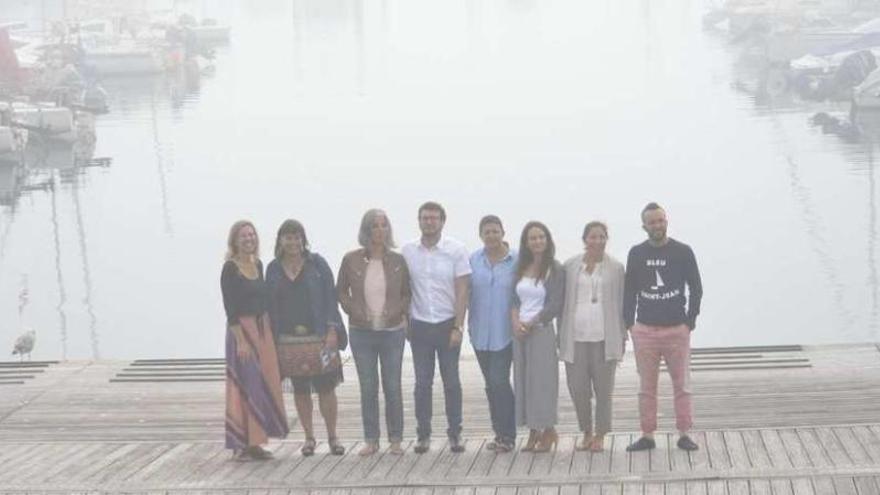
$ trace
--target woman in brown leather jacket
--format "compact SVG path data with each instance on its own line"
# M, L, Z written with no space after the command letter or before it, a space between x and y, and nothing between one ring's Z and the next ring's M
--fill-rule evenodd
M351 351L355 360L361 391L361 404L365 443L359 455L370 455L378 451L380 434L378 396L380 365L382 389L384 393L389 453L402 454L403 414L401 379L401 369L410 300L409 272L403 256L391 250L395 247L391 225L384 211L372 208L363 215L358 238L361 247L346 254L341 264L337 282L337 291L340 304L349 317Z

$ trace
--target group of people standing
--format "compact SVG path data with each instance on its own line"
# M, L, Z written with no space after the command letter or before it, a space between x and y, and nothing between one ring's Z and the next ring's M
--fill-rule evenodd
M639 402L642 436L626 449L632 451L654 449L653 434L657 427L657 385L661 358L672 376L679 449L692 450L699 448L688 435L693 423L689 378L690 336L700 310L702 287L694 254L688 246L666 236L666 212L654 202L647 205L640 215L649 239L631 249L625 266L605 252L609 229L603 222L591 221L583 229L584 252L559 263L552 235L544 223L532 221L523 228L517 250L507 244L502 220L493 214L482 217L477 228L484 247L470 254L459 241L442 234L447 214L440 204L428 201L417 210L421 237L402 246L398 254L389 217L381 210L371 209L363 216L358 236L359 248L344 255L336 281L325 259L310 250L303 224L287 219L278 230L273 260L263 274L256 231L252 223L240 220L231 229L221 283L228 324L226 340L227 379L226 444L238 459L267 459L273 455L262 447L268 438L288 435L280 380L291 378L297 412L306 437L300 452L305 456L315 454L312 394L316 393L328 435L329 452L340 456L345 451L336 434L337 406L335 387L344 380L338 352L350 344L360 384L364 442L359 454L372 455L380 449L379 388L382 384L389 453L401 455L404 424L401 379L404 345L409 340L415 377L416 454L430 451L434 374L439 366L444 393L449 451L462 453L462 389L458 371L466 315L468 333L483 375L495 438L486 447L499 453L514 450L518 425L530 428L522 451L547 452L557 444L559 360L565 362L566 380L583 436L575 448L599 452L612 425L612 392L618 363L632 334L640 381ZM348 315L348 332L338 307Z

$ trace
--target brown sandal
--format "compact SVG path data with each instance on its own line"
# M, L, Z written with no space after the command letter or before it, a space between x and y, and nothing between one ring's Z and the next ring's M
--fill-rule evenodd
M584 433L582 439L580 443L576 443L575 448L578 451L585 451L590 450L593 441L595 437L590 433Z
M550 451L555 446L558 444L558 433L552 427L544 430L537 445L533 449L533 453L545 453Z
M303 456L309 456L314 455L316 447L316 440L313 438L307 438L304 443L300 450Z
M339 442L338 438L332 438L328 439L328 446L331 454L334 455L340 456L345 454L345 447Z
M533 452L540 438L538 430L534 430L530 430L530 433L525 445L521 449L522 452Z

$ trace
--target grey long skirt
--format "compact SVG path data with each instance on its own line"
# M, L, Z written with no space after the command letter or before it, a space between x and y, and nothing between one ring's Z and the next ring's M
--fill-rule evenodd
M518 425L527 426L531 429L542 429L554 426L557 422L559 369L555 329L552 323L545 325L536 325L524 341L513 339L513 358L516 420Z

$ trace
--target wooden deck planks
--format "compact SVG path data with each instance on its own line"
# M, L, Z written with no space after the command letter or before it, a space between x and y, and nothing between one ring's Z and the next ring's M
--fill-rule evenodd
M855 435L851 428L846 427L842 428L831 428L832 432L849 459L856 465L862 465L871 463L871 459Z
M394 466L388 475L388 479L395 480L401 480L406 478L420 458L420 456L414 453L413 449L415 445L415 441L406 441L401 444L404 452L399 461Z
M533 454L533 459L528 472L531 477L545 477L549 474L552 464L554 456L558 454L563 456L569 454L570 450L561 451L558 448L552 449L548 452Z
M725 443L723 432L713 431L704 433L705 439L704 448L708 451L709 463L714 470L721 470L728 469L732 467L730 456Z
M796 478L792 480L793 491L795 495L817 495L813 487L812 481L808 478Z
M772 490L771 485L769 480L763 479L753 479L749 481L749 495L772 495Z
M575 437L572 435L560 435L559 444L555 451L548 475L552 478L562 480L566 479L571 471L572 464L576 450L575 449Z
M324 444L312 458L303 458L298 452L299 442L282 442L275 449L279 457L271 461L238 463L229 460L229 454L219 443L87 444L48 444L53 455L46 455L45 448L33 458L47 458L52 465L37 482L43 487L63 480L76 487L96 481L95 485L120 489L139 486L175 486L197 490L231 489L256 483L268 490L274 486L314 486L311 492L320 493L323 487L341 483L355 487L362 480L374 495L392 495L396 484L420 480L438 484L430 492L449 495L497 492L486 480L535 480L535 485L502 485L500 490L538 495L542 493L573 494L573 484L563 482L570 476L622 477L667 475L681 473L757 474L753 479L729 478L725 484L728 493L788 495L819 490L802 475L814 468L808 451L828 461L818 482L822 490L831 486L835 492L862 494L876 485L874 479L880 472L860 437L873 432L869 427L839 426L776 430L736 430L704 433L706 462L698 471L700 451L687 453L670 445L676 434L658 434L658 450L629 454L624 449L636 434L626 433L609 436L611 452L595 453L574 452L575 436L570 434L556 450L542 454L522 453L495 454L482 448L485 439L467 439L467 446L478 445L461 454L451 454L446 444L422 456L410 453L395 457L384 451L368 458L358 456L351 442L346 456L331 456ZM712 481L675 481L614 484L621 492L658 493L710 493ZM27 478L39 468L19 471L8 486L21 486L15 481ZM609 470L587 473L587 467L601 466L600 459L609 459ZM593 491L591 482L579 485L577 493ZM574 464L578 454L583 465L582 473L574 472ZM846 440L861 450L844 450ZM12 451L31 452L14 443ZM819 440L838 442L827 448ZM856 469L846 477L846 469ZM479 465L480 473L472 472Z
M683 485L685 489L685 493L688 495L709 495L709 484L705 481L695 481L697 482L677 483L671 483L671 485L679 486ZM667 489L669 492L669 485L667 485Z
M611 438L611 449L609 450L607 460L609 473L630 473L630 467L631 455L626 451L626 447L632 442L633 435L627 434L614 434ZM649 453L643 452L634 453L633 455L642 455L647 456ZM601 457L605 454L597 454Z
M700 449L688 453L691 465L693 471L698 472L706 471L711 469L711 464L709 456L709 449L704 432L693 432L691 435L693 439L698 445Z
M880 493L880 413L880 352L837 360L835 350L806 351L815 366L809 370L774 370L751 375L745 372L702 372L694 381L697 430L692 433L701 450L689 453L677 449L667 379L661 386L661 430L656 435L657 450L628 454L624 448L637 438L636 382L631 368L622 368L615 396L616 426L627 427L607 436L605 453L574 451L578 435L572 405L560 400L560 444L546 454L515 452L498 455L483 448L491 435L480 375L464 376L466 421L471 436L464 438L466 452L453 455L444 441L435 441L429 454L415 455L408 440L404 456L392 456L384 450L366 459L357 455L361 428L359 414L341 413L339 429L349 452L344 456L330 456L324 441L311 459L299 455L299 441L272 442L277 458L266 462L234 463L222 445L222 387L202 386L97 383L117 366L83 365L73 384L43 393L39 388L61 376L51 368L20 397L39 397L0 420L0 493L43 490L148 493L174 492L281 493L356 495L583 495L591 493L688 494L798 494ZM357 384L340 387L340 411L357 412ZM857 372L833 370L842 363L858 365ZM475 364L463 358L463 375ZM446 419L440 415L434 419L438 425ZM290 407L290 422L297 422Z
M851 464L852 462L848 455L831 429L827 427L820 427L815 429L816 435L822 447L831 461L836 466L843 466Z
M467 479L486 477L488 474L496 458L500 456L510 456L514 454L510 453L496 453L487 449L486 448L486 444L491 440L487 439L481 442L480 450L469 471L466 476Z
M51 455L51 451L70 447L62 444L50 445L52 444L20 444L22 445L10 447L10 454L4 457L3 465L4 469L0 470L0 486L8 484L16 477L20 475L22 471L33 467L32 459Z
M796 431L797 435L803 446L809 460L811 467L820 468L826 467L831 465L831 461L823 448L817 435L813 429L805 428L798 428Z
M880 492L878 490L878 486L874 483L874 479L870 477L859 476L861 477L855 477L853 481L857 491L858 495L875 495Z
M15 464L5 466L3 471L8 473L1 482L5 485L11 485L33 483L32 478L38 477L42 479L46 470L81 451L83 444L64 444L48 445L44 444L38 447L28 454L17 460Z
M853 478L849 477L832 477L832 484L837 495L859 495Z
M852 431L859 444L865 451L869 459L869 462L875 464L880 463L880 442L868 426L860 425L852 426Z
M747 480L731 480L726 482L726 489L729 495L751 495L751 483Z
M708 495L728 495L728 489L727 485L724 481L716 480L711 480L713 481L708 481L706 486Z
M453 461L443 476L448 479L461 479L466 478L480 455L484 455L489 452L484 449L486 440L479 438L472 438L470 439L463 439L464 445L466 449L464 453L459 454L451 460Z

